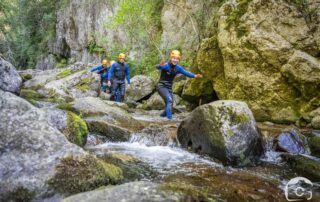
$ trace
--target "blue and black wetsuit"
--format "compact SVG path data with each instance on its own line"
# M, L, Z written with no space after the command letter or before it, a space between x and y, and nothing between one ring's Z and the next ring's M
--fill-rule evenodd
M111 95L116 98L114 99L118 102L123 102L125 93L125 80L126 78L129 85L130 83L130 73L128 65L124 63L120 63L119 61L112 65L108 73L108 80L112 82L112 90Z
M195 75L185 70L185 69L178 65L174 65L171 63L167 63L163 66L157 65L156 66L157 69L161 70L160 81L159 79L158 87L158 91L165 103L165 111L160 115L164 117L167 116L167 118L172 119L173 96L172 89L173 81L176 75L180 73L188 77L193 78L195 77Z
M108 72L110 68L110 67L105 66L105 67L102 65L100 65L95 67L90 70L91 72L95 72L99 74L100 74L100 78L101 90L105 92L107 91L107 84L108 76ZM110 92L110 89L109 90Z

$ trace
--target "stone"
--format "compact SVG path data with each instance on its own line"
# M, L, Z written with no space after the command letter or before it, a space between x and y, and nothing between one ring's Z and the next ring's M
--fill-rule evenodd
M18 73L17 72L14 66L10 63L6 61L0 57L0 89L3 89L1 90L11 92L19 95L22 84L22 79Z
M181 123L178 129L178 139L182 146L182 147L187 148L199 153L207 154L218 159L227 164L244 165L253 161L261 155L262 148L261 137L256 128L256 123L251 111L248 107L246 103L237 101L221 100L206 104L197 108L185 119Z
M126 201L130 202L147 201L156 201L163 202L167 201L170 202L182 200L182 194L163 191L159 187L159 185L155 183L149 182L137 181L139 182L132 182L117 186L112 187L108 187L101 189L83 193L68 197L62 200L61 202L71 202L76 201L81 202L90 201L94 202L103 201L109 202L118 201Z
M310 154L310 150L308 146L307 139L306 137L301 134L299 130L295 129L289 129L282 131L282 132L277 138L277 146L278 150L294 154Z
M146 76L142 75L138 75L136 76L135 76L130 80L131 84L130 83L131 88L127 90L126 95L127 96L125 96L127 100L139 101L152 94L155 90L155 82L153 78L151 77Z
M312 155L317 157L320 158L320 135L315 135L309 139L309 144L311 152Z
M30 192L34 193L37 198L49 193L48 185L46 181L55 175L55 166L59 164L60 160L69 155L78 156L88 155L85 151L79 147L69 142L63 134L57 129L48 123L46 113L35 107L23 99L8 92L4 92L0 89L0 134L0 149L2 153L0 157L0 187L0 199L10 192L14 192L17 188L22 187Z

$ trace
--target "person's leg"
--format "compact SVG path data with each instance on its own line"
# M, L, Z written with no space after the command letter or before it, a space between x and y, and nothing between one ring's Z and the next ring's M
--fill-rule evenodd
M120 86L119 89L119 102L123 102L124 101L125 91L125 82L124 81L118 85Z
M173 100L169 89L165 87L160 86L159 88L158 86L158 91L160 95L164 101L165 103L165 111L159 116L166 116L170 119L172 119L172 113L171 108Z
M101 90L106 93L107 87L107 80L105 79L100 80L102 81L101 84Z
M117 99L117 92L116 94L118 87L118 82L115 80L113 80L112 83L112 88L111 97L113 101L117 101L116 97Z

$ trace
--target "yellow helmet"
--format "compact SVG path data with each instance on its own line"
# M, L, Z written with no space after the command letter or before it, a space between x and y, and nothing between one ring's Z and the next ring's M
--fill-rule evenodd
M123 53L120 53L118 57L118 59L125 59L126 57L127 56Z
M170 54L170 58L176 57L180 59L181 59L181 55L180 51L176 50L172 50Z
M102 65L107 65L108 64L108 60L107 59L103 59L102 61Z
M110 66L111 66L117 61L112 60L111 62L110 60Z

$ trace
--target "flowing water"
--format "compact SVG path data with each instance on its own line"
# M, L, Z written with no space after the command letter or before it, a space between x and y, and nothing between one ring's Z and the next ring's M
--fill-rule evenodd
M132 157L149 166L150 169L156 173L155 175L145 175L137 180L145 180L160 183L165 189L185 192L191 195L191 199L197 201L275 201L286 201L284 191L289 180L298 176L283 161L279 152L273 151L271 138L265 141L265 152L261 159L260 163L252 167L240 168L225 166L215 159L205 156L190 152L177 146L160 146L151 144L144 138L138 138L139 134L133 134L131 138L128 142L109 142L94 134L91 134L88 139L99 139L99 144L87 144L86 149L100 157L106 155L126 155ZM138 114L135 118L140 120L161 123L163 126L167 124L172 124L177 126L180 120L176 118L175 122L168 122L163 125L163 119L153 117L151 118L142 114ZM316 201L320 198L314 199L311 201Z

